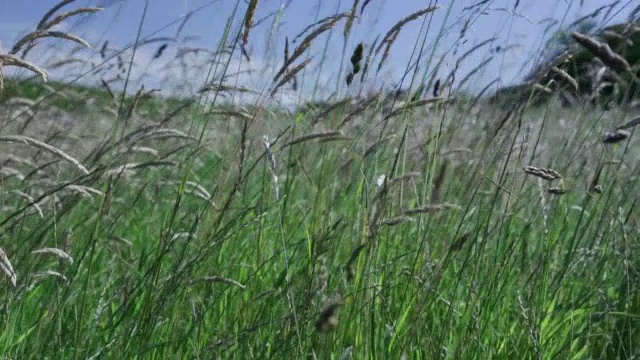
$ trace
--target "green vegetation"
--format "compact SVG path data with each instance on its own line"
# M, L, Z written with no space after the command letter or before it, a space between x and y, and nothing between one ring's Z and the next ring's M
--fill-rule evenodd
M0 218L0 353L3 358L236 358L333 359L534 358L538 359L631 358L640 356L640 232L637 202L639 144L632 131L640 119L620 105L607 110L587 102L568 109L551 102L534 105L531 99L498 106L479 96L453 101L456 92L442 92L436 75L440 65L411 73L413 89L392 99L382 93L360 98L316 102L297 112L280 108L269 94L291 84L306 65L305 50L292 49L274 86L254 104L221 105L218 92L204 92L188 100L168 99L138 91L125 96L114 90L4 79L4 97L0 103L2 214ZM376 54L367 43L364 52L341 25L358 26L349 14L332 17L313 26L302 42L322 44L321 37L334 30L358 51L358 73L349 69L350 86L358 86L385 58L403 24L428 18L434 9L424 9L404 19L387 34L390 40ZM222 40L240 48L249 41L257 0L230 19L243 26ZM217 53L211 64L230 60ZM415 46L427 58L432 51ZM247 90L227 87L227 94Z

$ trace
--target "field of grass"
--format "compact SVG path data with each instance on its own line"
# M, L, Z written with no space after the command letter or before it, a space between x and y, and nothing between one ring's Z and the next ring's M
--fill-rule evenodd
M638 111L626 105L605 109L587 103L569 109L554 101L535 106L526 101L495 106L482 98L438 93L431 82L421 97L412 99L412 92L393 99L378 94L295 111L272 102L268 91L252 104L222 104L221 89L185 99L169 99L143 92L84 87L60 82L5 78L0 108L0 152L2 199L0 224L0 356L8 359L129 358L384 359L615 359L640 357L640 239L638 189L640 144L633 133ZM237 14L241 34L250 30L252 11L259 1L250 1L245 14ZM323 33L349 18L336 17L316 26ZM434 69L414 74L414 83L426 82ZM291 80L303 58L293 61L284 76ZM604 139L611 131L620 135L618 139Z

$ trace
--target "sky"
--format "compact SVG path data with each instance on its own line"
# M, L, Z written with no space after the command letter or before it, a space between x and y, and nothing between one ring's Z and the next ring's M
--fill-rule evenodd
M131 77L148 88L157 87L187 95L207 84L208 74L232 74L227 80L238 86L246 86L265 92L272 86L272 76L282 64L285 37L291 41L308 26L327 16L350 10L354 0L262 0L258 2L255 27L251 30L248 43L249 62L236 50L228 63L214 64L206 53L185 56L182 61L168 61L187 48L217 50L227 28L234 37L241 28L248 0L78 0L63 7L57 14L84 6L103 6L105 11L73 18L58 25L54 29L82 36L94 49L75 51L75 44L57 39L44 39L25 59L47 67L51 77L68 81L91 82L99 78L117 83L117 58L109 58L125 50L119 61L128 64L133 54L132 46L140 34L139 40L159 39L135 50ZM360 92L359 86L347 88L344 82L351 52L360 41L370 46L376 37L381 37L401 19L425 7L439 5L439 9L404 26L391 50L389 58L378 74L370 73L366 84L371 87L397 86L409 66L417 64L421 80L425 71L430 75L439 59L444 58L439 77L457 67L456 79L461 80L472 71L475 75L462 86L465 90L477 92L489 83L496 87L512 84L521 80L535 64L553 30L563 27L601 7L614 4L600 11L598 19L601 23L623 22L636 5L634 0L456 0L452 1L400 0L370 0L364 12L355 22L343 56L343 21L328 36L320 37L300 61L311 57L311 63L298 76L301 91L288 90L289 96L321 97L336 93ZM0 13L0 44L4 52L10 49L17 39L34 29L42 16L59 1L9 1ZM44 65L74 58L83 66L51 68ZM488 39L493 39L457 64L457 60L470 49ZM153 59L159 46L167 44L163 58ZM166 38L175 38L179 26L188 15L176 42L167 42ZM424 47L423 55L418 61L413 49ZM106 40L107 60L99 54ZM407 88L411 79L407 79L400 87ZM477 71L473 70L486 61L486 65ZM291 42L291 49L298 45ZM338 78L342 63L343 71Z

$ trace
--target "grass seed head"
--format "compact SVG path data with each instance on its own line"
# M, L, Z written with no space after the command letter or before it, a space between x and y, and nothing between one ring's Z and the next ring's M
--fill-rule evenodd
M539 168L532 166L528 166L524 168L525 173L541 178L545 180L550 181L562 178L562 176L556 171L552 169L548 168Z
M320 332L327 332L332 330L336 328L339 324L339 320L337 314L337 310L343 305L343 301L337 301L326 305L320 313L317 321L316 322L316 330Z
M3 249L0 248L0 270L5 273L6 277L7 276L14 287L17 285L17 276L13 268L11 263Z
M547 190L550 194L557 195L562 195L566 193L567 191L567 190L560 187L552 187Z
M620 129L613 132L610 132L606 133L602 140L603 143L607 144L611 144L618 143L626 139L630 136L630 131Z
M623 73L631 71L631 67L625 58L612 50L607 43L603 43L591 37L574 31L572 34L573 39L590 52L601 60L606 65L618 72Z

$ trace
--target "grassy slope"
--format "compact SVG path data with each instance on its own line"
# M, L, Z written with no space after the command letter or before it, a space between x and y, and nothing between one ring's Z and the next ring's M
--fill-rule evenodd
M105 188L104 181L94 183L108 195L91 199L71 196L55 210L45 205L45 219L30 214L6 229L3 245L19 276L18 289L5 286L1 343L2 353L15 357L36 353L59 356L81 355L188 357L213 353L220 357L299 358L314 353L322 359L352 351L355 357L430 358L443 354L450 357L549 358L618 357L638 352L637 314L640 309L637 287L637 225L633 197L623 191L636 185L628 170L607 166L600 179L606 191L599 195L583 190L588 173L571 159L587 146L581 141L561 148L563 139L553 140L559 116L531 110L510 121L491 138L497 126L482 115L470 120L468 108L437 109L428 114L433 123L424 125L422 110L399 117L396 138L382 145L374 155L362 156L370 140L364 135L349 141L307 142L275 151L281 200L275 200L271 172L258 144L248 150L242 164L242 178L238 178L241 125L232 124L226 143L196 157L177 156L175 166L144 169ZM538 141L545 160L564 174L569 193L557 198L545 192L546 185L522 174L519 168L533 155L517 150L527 123L546 124L531 130L530 142ZM458 204L460 209L437 211L394 226L381 225L371 233L372 222L403 215L404 210L428 204L443 162L449 164L436 201ZM29 252L42 246L63 247L67 229L71 229L73 265ZM334 299L345 303L337 312L338 326L328 334L315 330L320 311ZM442 125L444 135L421 146L427 157L420 161L415 155L412 132L431 134ZM585 115L584 124L566 130L564 138L597 138L592 127L597 120ZM376 182L380 175L397 176L417 170L415 178L394 184L383 197ZM605 153L601 144L590 147L589 166L623 154L624 146ZM214 206L186 191L184 174L210 191ZM48 277L36 283L32 274L49 269L61 272L69 281ZM26 202L5 195L4 205L22 207ZM473 145L474 152L448 155L447 151ZM349 280L345 270L351 262L355 278ZM451 245L462 238L467 239L460 247ZM161 185L170 178L174 185ZM354 255L360 244L367 245Z
M2 207L0 247L16 273L15 287L6 276L0 295L0 354L9 358L341 358L629 358L640 355L639 241L636 203L638 142L634 136L616 145L601 144L602 133L631 116L618 108L607 112L597 108L564 109L554 105L513 107L461 101L390 112L389 103L375 103L354 115L348 105L320 116L321 110L295 114L273 107L206 108L208 93L190 103L174 99L126 97L124 103L101 90L55 83L45 86L6 79L4 99L31 99L1 105ZM553 167L564 177L551 183L523 173L523 166ZM325 137L323 131L335 129L346 119L351 120L340 129L344 137ZM550 186L568 190L563 196L549 193ZM310 134L316 137L287 146L288 142ZM588 183L600 185L603 193L588 190ZM265 151L263 134L274 144ZM43 140L55 150L29 139Z

